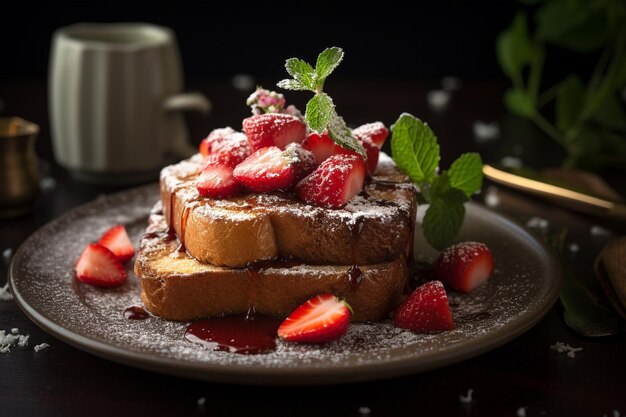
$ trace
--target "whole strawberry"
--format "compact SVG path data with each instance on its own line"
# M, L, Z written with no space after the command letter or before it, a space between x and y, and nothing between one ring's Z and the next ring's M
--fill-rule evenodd
M267 113L252 116L243 120L243 130L247 136L250 147L253 152L266 147L272 146L276 146L283 150L289 143L301 143L304 139L306 132L306 126L303 121L296 117L288 114L276 113Z
M445 290L443 284L438 281L432 281L426 283L414 290L397 310L394 316L394 324L398 327L410 330L419 333L433 333L453 329L454 325Z

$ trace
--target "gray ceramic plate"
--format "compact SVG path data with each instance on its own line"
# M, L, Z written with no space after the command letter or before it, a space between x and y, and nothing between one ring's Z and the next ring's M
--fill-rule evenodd
M456 326L454 330L434 335L419 335L395 328L389 322L352 325L347 334L338 341L320 346L307 346L279 343L276 352L260 355L241 355L207 349L183 340L186 323L166 321L153 317L143 321L127 320L122 315L126 307L140 303L140 285L131 270L128 281L122 287L104 290L78 283L72 276L74 262L86 244L97 239L105 229L116 223L124 223L135 243L143 232L149 210L158 198L158 186L150 185L105 197L80 207L55 220L34 233L15 254L10 271L10 282L15 299L27 315L43 329L70 344L104 358L159 372L215 381L258 384L316 384L361 381L409 374L448 365L490 350L514 338L530 328L548 311L557 298L561 282L560 271L555 260L541 243L520 226L477 205L468 204L465 224L459 239L483 241L492 249L496 262L496 272L490 281L469 295L449 294ZM415 246L418 258L431 259L435 255L419 238Z

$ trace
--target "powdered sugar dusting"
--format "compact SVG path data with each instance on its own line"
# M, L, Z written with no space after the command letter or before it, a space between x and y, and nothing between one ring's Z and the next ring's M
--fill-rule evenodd
M419 335L394 327L391 322L352 324L345 336L334 342L318 346L296 345L279 341L276 352L260 355L240 355L206 349L186 341L182 336L188 323L168 321L153 317L143 321L127 320L122 313L128 306L140 304L140 284L132 270L132 261L127 264L129 279L120 287L109 289L95 288L76 281L72 273L73 264L85 245L96 238L113 224L125 224L135 246L145 230L146 221L153 203L159 199L158 186L148 186L107 197L68 213L37 232L25 242L16 255L14 287L22 299L42 315L74 334L148 358L163 360L171 364L186 363L207 371L229 367L260 366L266 368L311 368L338 369L369 364L389 363L409 359L417 366L422 360L427 362L437 355L447 355L467 343L485 341L491 334L528 318L528 310L545 301L545 278L541 272L541 258L528 258L506 248L507 245L523 245L523 239L514 235L503 245L486 234L485 242L491 247L495 258L508 256L507 269L495 272L493 278L470 294L448 293L456 328L439 334ZM468 220L487 226L487 221L476 215L476 206L468 205Z

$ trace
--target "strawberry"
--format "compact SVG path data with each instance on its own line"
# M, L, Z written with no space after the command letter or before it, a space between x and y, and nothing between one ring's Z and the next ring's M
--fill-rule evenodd
M232 134L236 133L232 128L227 127L213 130L206 138L202 140L199 146L199 152L205 157L210 155L213 151L213 147L222 142L226 140Z
M208 160L210 162L214 162L234 168L235 167L249 156L251 152L247 137L242 133L238 132L234 132L222 140L213 144L211 153Z
M267 113L252 116L243 120L243 129L248 138L249 143L252 151L271 146L276 146L283 150L290 143L301 143L305 137L306 131L306 126L304 122L298 118L289 114L273 113Z
M231 197L239 193L240 189L240 185L235 179L233 175L233 168L228 165L217 162L213 162L209 161L203 169L196 182L197 189L200 194L205 197L216 198L222 198Z
M133 257L135 252L124 225L116 225L107 230L102 236L98 242L101 245L108 249L122 262L128 261Z
M285 155L289 157L295 168L295 181L297 182L311 173L317 166L314 154L304 148L301 144L291 143L285 149Z
M78 259L75 266L75 274L77 279L85 283L103 287L111 287L120 285L125 282L127 276L127 272L121 263L111 251L102 245L95 243L90 243L84 250Z
M350 321L351 309L347 303L331 294L322 294L314 297L302 304L294 310L278 328L278 337L289 342L310 343L323 343L335 340L346 333Z
M276 146L272 146L260 149L247 158L234 169L233 176L238 182L254 192L265 192L288 188L294 183L296 174L294 165L286 153Z
M304 148L312 152L315 156L316 161L319 165L330 156L340 154L347 154L360 155L354 151L346 149L332 141L327 132L325 131L321 134L319 134L314 132L309 134L302 145ZM363 139L356 137L363 146L367 155L367 164L368 172L371 173L375 171L378 161L380 151L373 142L366 137Z
M363 140L367 138L371 140L380 150L389 134L389 131L382 122L375 122L371 123L365 124L353 130L353 135L359 139Z
M361 157L354 155L350 155L341 154L331 156L319 165L315 171L300 181L296 186L296 193L301 200L320 206L330 208L339 208L343 206L362 190L364 182L366 168L365 163Z
M337 148L341 148L333 142L326 131L321 134L314 132L309 134L302 144L303 147L314 154L317 164L320 164L331 156L340 153Z
M442 283L438 281L430 281L415 289L405 300L395 313L394 318L394 324L398 327L404 328L419 333L431 333L453 329L454 327L446 293Z
M485 282L493 274L494 264L493 256L491 252L485 244L476 242L464 242L449 247L443 250L434 264L434 276L453 289L462 292L468 293Z

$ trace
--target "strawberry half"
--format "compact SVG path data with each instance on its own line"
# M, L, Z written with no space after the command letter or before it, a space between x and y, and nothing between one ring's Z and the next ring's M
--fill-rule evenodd
M131 259L135 254L134 248L125 228L123 225L115 225L109 229L103 234L98 243L111 251L121 262L125 262Z
M362 190L365 178L366 166L361 156L340 154L341 155L334 155L325 160L315 171L300 181L296 186L296 193L301 200L323 207L332 208L339 208L343 206Z
M276 190L284 190L291 186L295 181L296 174L294 165L290 159L283 150L275 146L271 146L257 150L234 169L233 176L238 182L254 192L266 192Z
M351 150L346 149L332 141L327 132L320 134L314 132L309 134L301 146L313 153L318 164L320 164L332 155L344 154L355 155L361 156L359 154ZM357 140L363 145L367 155L367 168L369 173L373 173L377 167L380 149L367 137L363 138L356 136Z
M242 133L238 132L234 132L222 140L213 144L211 152L208 159L209 162L213 162L229 166L233 168L235 167L249 156L251 152L247 137Z
M348 304L331 294L322 294L314 297L297 307L278 328L278 336L282 339L290 342L309 343L315 344L329 342L337 339L346 333L350 320L351 310Z
M214 129L206 138L202 140L199 146L199 152L205 157L210 155L213 151L214 146L219 144L228 139L228 137L236 132L230 127Z
M356 137L362 140L368 139L380 149L381 149L385 141L389 134L389 131L382 122L375 122L362 125L352 131L355 136Z
M84 250L78 259L75 266L75 274L77 279L85 283L103 287L111 287L120 285L125 282L127 276L127 272L121 263L111 251L102 245L95 243L90 243Z
M275 113L267 113L252 116L243 120L243 129L248 139L252 152L265 147L276 146L283 150L290 143L301 143L305 137L306 131L306 126L304 122L298 118L289 114Z
M446 292L442 283L438 281L432 281L424 284L416 289L405 300L395 313L394 318L394 324L399 327L419 333L433 333L453 329L454 325L451 312L449 306Z
M196 182L197 189L200 194L205 197L216 198L222 198L231 197L239 193L240 189L240 185L235 179L233 175L233 168L228 165L209 161L203 169Z
M474 242L464 242L452 246L443 250L434 264L434 276L452 289L463 292L468 293L488 280L493 273L494 265L493 255L489 249L484 243Z

